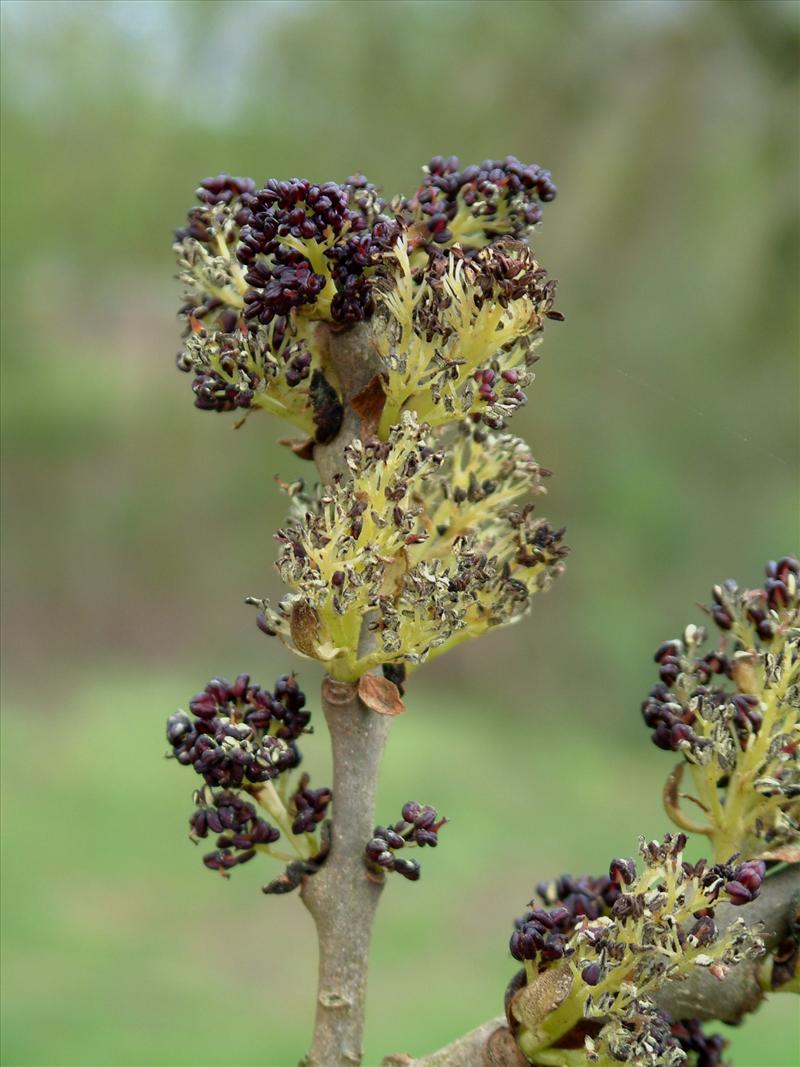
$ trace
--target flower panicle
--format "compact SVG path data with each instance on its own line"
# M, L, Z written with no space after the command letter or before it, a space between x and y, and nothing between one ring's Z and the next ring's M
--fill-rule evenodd
M345 325L366 319L372 312L370 277L382 256L401 232L397 221L382 213L383 203L374 187L360 175L343 185L332 182L318 184L299 179L284 181L272 179L248 198L249 218L241 233L237 256L246 271L245 318L267 324L276 316L304 315Z
M656 746L684 757L669 779L664 797L668 812L680 827L709 835L718 858L734 850L770 858L789 858L800 853L800 600L797 592L800 563L792 556L768 564L765 583L758 589L741 591L731 580L714 587L708 613L721 634L717 647L703 653L706 630L690 624L681 638L663 642L654 654L660 677L642 705L642 715ZM687 769L700 819L682 811L679 794Z
M175 232L174 249L178 258L179 278L184 287L184 301L180 311L187 330L196 322L204 322L209 331L232 332L237 326L244 307L243 295L246 290L244 276L236 260L236 251L242 227L249 217L248 200L255 188L254 180L223 175L203 180L196 194L200 204L189 211L186 224Z
M720 928L714 914L721 902L741 907L757 897L766 872L763 860L740 861L736 855L722 865L701 860L692 865L682 857L687 837L678 833L659 842L640 839L639 866L631 859L613 859L606 877L563 878L538 888L545 907L533 905L516 923L510 942L511 953L525 968L510 989L509 1010L521 1049L536 1062L535 1053L556 1043L562 1044L573 1030L588 1033L586 1049L590 1063L605 1054L623 1062L655 1066L664 1063L682 1063L685 1052L668 1018L655 1010L650 999L665 982L682 979L699 966L721 980L732 965L764 952L757 928L748 928L739 918ZM541 996L555 988L560 990L549 1010L542 1017Z
M512 154L502 160L487 160L461 168L457 157L434 157L423 169L423 181L411 200L397 200L397 210L414 230L417 241L426 246L443 247L458 245L478 250L499 237L510 236L520 239L528 238L542 216L542 205L555 199L557 190L548 171L535 164L524 165Z
M176 231L175 247L184 294L181 310L188 341L177 362L182 369L193 370L196 405L204 410L263 409L293 421L310 433L309 389L296 387L318 372L343 404L334 376L327 372L317 327L339 330L369 320L382 367L385 404L378 431L383 440L404 411L413 411L432 427L471 416L499 428L525 400L544 320L563 318L553 307L555 289L525 243L541 215L541 204L552 200L556 193L548 172L510 157L460 169L457 160L433 159L425 169L422 184L411 199L395 198L390 205L362 174L341 183L269 179L260 189L252 179L222 174L202 181L185 225Z
M729 1067L730 1063L723 1063L724 1052L729 1042L717 1034L710 1035L705 1032L700 1021L695 1019L676 1021L646 998L633 998L624 1017L615 1015L605 1023L596 1036L588 1035L583 1042L587 1063L626 1063L634 1067Z
M523 443L509 435L496 435L475 427L461 429L451 442L407 412L390 431L388 440L355 441L345 452L350 481L336 481L312 497L301 493L294 499L294 519L276 535L281 547L277 569L291 591L275 606L260 598L248 598L259 610L257 623L267 634L278 634L295 652L324 661L336 676L353 681L371 667L392 663L415 665L493 627L515 621L527 611L532 597L563 571L564 534L536 515L529 497L543 492L542 479L546 476ZM363 658L357 652L363 619L376 636L375 649Z
M323 824L332 796L330 788L310 789L308 774L301 775L293 791L288 782L302 760L297 741L310 730L310 714L305 708L305 698L293 674L280 677L271 691L251 682L249 675L241 674L232 683L217 677L189 702L189 711L174 712L167 721L167 735L172 757L185 766L191 766L204 782L194 793L195 810L190 820L190 838L195 842L216 834L216 848L202 858L205 866L226 876L233 867L250 861L259 851L306 865L303 873L313 873L308 865L321 862L326 850L326 832ZM288 856L274 847L282 838L290 850Z
M324 443L336 436L343 416L342 402L325 375L322 349L310 322L288 316L273 316L266 322L248 320L246 298L248 287L237 253L245 223L250 218L255 182L223 175L204 181L198 191L201 205L190 210L187 225L177 231L175 248L179 259L179 277L184 285L184 302L180 310L184 323L184 345L177 358L177 368L193 375L192 385L196 408L220 412L265 410L294 423L316 441Z
M417 861L395 855L399 851L408 847L437 847L439 831L449 820L439 816L436 809L428 805L422 805L415 801L408 801L402 806L401 819L390 826L376 826L372 837L365 847L364 856L365 865L374 877L382 878L385 872L396 872L409 881L417 881L420 877L420 866Z
M384 366L386 400L381 424L388 427L402 410L413 410L435 427L470 416L498 429L526 400L524 388L533 381L532 369L538 358L537 348L546 318L561 318L553 309L555 283L548 280L526 245L506 239L471 255L460 248L432 253L425 272L415 272L406 244L400 239L387 259L387 280L376 289L379 323L376 341Z

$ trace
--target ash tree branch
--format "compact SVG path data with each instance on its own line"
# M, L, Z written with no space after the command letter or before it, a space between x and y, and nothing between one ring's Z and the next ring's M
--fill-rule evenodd
M363 860L364 847L372 832L379 764L392 719L376 714L362 705L355 686L326 678L322 690L322 705L331 736L334 768L333 786L334 810L330 856L319 872L306 880L301 895L316 924L319 944L319 970L315 1030L307 1062L310 1067L350 1067L361 1062L369 947L372 925L383 885L369 878Z
M721 982L701 968L687 980L666 983L653 998L658 1007L676 1019L691 1018L735 1023L757 1008L764 996L759 976L763 959L743 962L732 968ZM508 1027L505 1016L497 1016L437 1051L417 1058L404 1053L387 1056L383 1061L383 1067L524 1067L529 1062L519 1051ZM721 905L716 916L722 931L741 916L752 926L763 924L762 936L768 953L786 936L800 904L800 865L794 864L765 880L759 897L745 908Z
M333 762L333 815L330 853L320 871L305 881L301 896L315 923L319 947L318 989L313 1040L305 1063L310 1067L352 1067L361 1063L369 951L373 922L383 884L368 874L363 859L365 845L372 835L379 766L392 719L372 712L360 701L356 686L326 677L322 686L322 707L330 733ZM328 334L328 355L343 392L345 409L341 430L332 443L316 446L314 457L323 483L328 485L336 475L347 476L344 449L360 433L360 421L349 402L369 381L376 371L369 329L361 324L341 334ZM364 624L359 652L366 655L373 636Z

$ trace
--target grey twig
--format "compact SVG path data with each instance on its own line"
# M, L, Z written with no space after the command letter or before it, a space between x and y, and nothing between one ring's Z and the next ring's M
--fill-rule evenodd
M369 947L373 920L383 885L368 873L363 860L365 845L372 835L379 764L392 719L367 709L359 698L356 685L325 678L322 688L322 707L330 733L333 761L333 821L330 853L320 871L306 880L301 895L316 924L319 947L319 974L314 1035L306 1062L309 1067L353 1067L361 1062ZM315 458L323 483L329 483L335 475L346 476L344 449L359 433L359 420L348 401L369 383L375 371L368 328L359 326L340 334L330 333L328 350L332 373L336 374L346 402L342 429L333 442L315 447ZM361 651L366 652L372 636L366 626L362 630Z

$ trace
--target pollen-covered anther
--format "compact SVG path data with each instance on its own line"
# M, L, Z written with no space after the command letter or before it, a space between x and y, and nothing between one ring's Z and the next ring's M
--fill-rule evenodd
M751 856L788 854L800 846L800 763L797 759L797 732L800 727L800 614L796 580L800 565L793 556L767 564L765 585L754 590L741 590L732 579L714 586L708 612L721 634L719 646L704 654L705 629L688 626L682 640L665 641L656 651L660 679L642 705L642 713L656 746L679 753L690 766L693 791L685 795L696 802L693 811L680 808L679 784L683 776L683 763L672 772L665 794L668 811L677 824L706 834L714 841L716 857L724 858L735 850ZM745 806L726 802L726 796L752 796L753 802ZM698 809L708 813L708 820L697 820Z
M490 628L514 621L526 612L534 594L547 587L563 568L563 533L535 515L525 496L543 492L543 471L520 440L473 427L457 433L452 441L432 433L407 412L386 440L353 441L344 456L353 481L333 483L313 496L294 496L289 524L276 535L281 546L278 569L292 591L276 609L259 600L259 624L267 633L277 633L304 654L328 661L343 679L353 679L374 665L399 663L416 664ZM357 657L358 632L363 618L379 643L368 659Z
M398 212L407 218L418 241L437 247L459 244L468 248L480 248L502 235L526 237L541 218L541 204L552 201L556 195L556 188L549 173L535 164L524 165L513 155L501 160L488 160L460 169L458 158L436 156L424 168L423 182L411 201L397 201Z
M523 1025L516 1036L524 1052L536 1063L536 1049L559 1043L586 1019L597 1020L601 1026L590 1043L594 1055L610 1054L612 1059L641 1064L681 1063L689 1034L673 1032L670 1021L654 1009L649 998L666 982L678 980L699 967L718 977L741 960L758 956L764 949L757 932L738 920L721 932L713 916L720 899L744 904L743 891L755 896L764 873L763 862L709 864L702 859L693 865L682 859L686 836L678 833L657 841L640 840L641 869L628 859L613 859L607 877L574 879L568 876L538 888L545 907L533 907L516 922L509 946L513 957L525 963L527 983L535 983L565 965L574 977L565 1000L559 1002L551 1033L547 1018L538 1019L530 1032Z
M188 334L201 321L208 331L232 332L237 326L244 306L243 294L246 289L243 273L236 261L235 251L241 229L249 217L248 200L256 184L250 179L221 175L203 180L196 193L200 204L190 210L186 225L176 230L174 248L178 258L179 278L184 287L182 313Z
M404 409L413 410L433 427L471 415L497 428L526 400L524 389L532 379L531 370L537 359L536 343L554 302L555 284L547 280L526 245L508 240L486 248L470 257L458 247L446 254L433 252L426 271L419 277L414 274L405 244L398 242L386 262L387 277L375 290L381 327L376 340L384 364L386 401L382 425L390 425Z

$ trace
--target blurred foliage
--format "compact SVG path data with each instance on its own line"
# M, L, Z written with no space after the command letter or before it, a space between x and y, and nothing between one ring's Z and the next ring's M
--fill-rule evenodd
M755 583L764 559L797 548L798 384L797 5L785 2L400 2L142 3L7 2L3 5L2 250L4 647L6 736L7 1064L229 1064L293 1062L310 1015L311 933L299 907L261 901L251 875L220 884L176 843L191 786L173 765L160 764L162 718L216 671L280 674L287 661L256 629L241 597L278 591L271 537L284 509L271 477L310 474L274 441L283 428L257 417L235 434L230 420L192 409L188 380L170 366L178 342L170 233L182 220L199 178L217 172L340 179L360 168L388 192L414 187L419 166L438 151L474 160L511 153L551 168L560 191L543 224L535 251L561 283L559 302L568 322L550 327L530 405L514 423L555 474L544 512L569 528L569 573L523 624L430 667L391 748L384 803L418 796L455 816L452 838L428 860L421 885L393 887L378 927L367 1062L378 1062L397 1002L415 1018L414 1035L396 1038L418 1050L439 1043L497 1007L510 969L504 946L509 924L536 879L567 867L592 868L664 826L654 789L667 768L638 723L638 703L653 679L652 648L693 618L712 581L731 575ZM737 1067L778 1067L787 1042L763 1059L779 1005L736 1035ZM512 780L520 798L511 831L494 824ZM254 921L264 934L264 956L247 956ZM443 999L408 994L421 973ZM53 753L31 773L29 752L49 742ZM271 958L289 960L287 976L276 983Z

